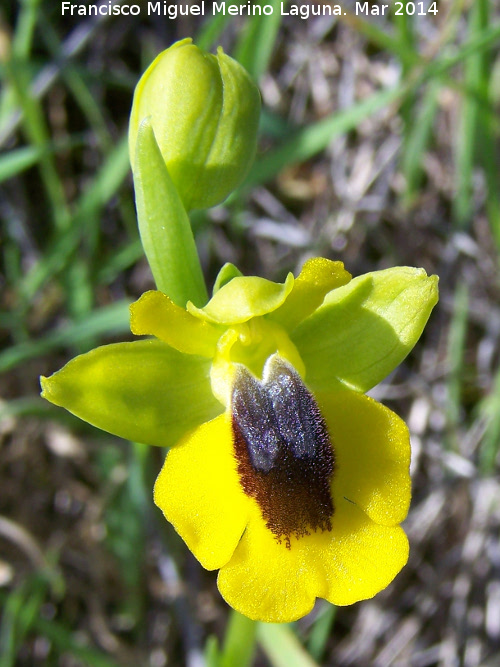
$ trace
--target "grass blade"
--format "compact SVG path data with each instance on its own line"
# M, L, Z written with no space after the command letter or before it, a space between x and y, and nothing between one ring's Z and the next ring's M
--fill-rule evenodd
M215 44L226 25L231 20L231 15L224 13L217 13L204 22L194 41L199 48L203 50L208 50Z
M372 115L400 97L405 88L401 85L389 90L384 90L359 103L352 107L309 126L297 129L291 138L256 161L252 168L244 186L255 185L267 181L273 177L285 166L294 163L303 161L310 158L323 149L336 137L355 128L363 119Z
M466 95L462 106L459 132L457 136L456 155L456 190L457 194L454 200L454 217L457 225L462 228L468 224L473 210L472 191L472 180L475 157L475 149L478 137L478 126L480 107L478 99L484 96L487 100L487 84L488 54L484 51L478 51L469 55L465 61L464 66L465 72L464 76L466 88L471 92ZM473 39L481 35L488 25L488 14L485 0L478 0L471 8L469 15L469 36Z
M0 353L0 372L4 372L27 360L41 356L55 349L74 346L86 341L90 338L122 334L129 331L129 303L125 301L119 301L113 304L94 311L84 321L70 324L59 330L52 331L44 337L37 340L20 343Z
M447 365L448 369L447 380L447 409L448 433L447 444L451 449L458 450L457 429L460 422L462 399L462 385L464 373L464 357L468 318L468 289L466 283L459 283L455 292L453 315L451 320L448 341Z
M488 395L485 397L480 405L480 413L487 423L480 447L479 454L479 465L480 469L483 474L492 474L495 469L497 456L500 449L500 370L498 370L495 377L493 387Z
M325 607L315 621L308 640L308 649L311 657L318 661L321 661L326 647L327 642L332 630L335 619L337 608L329 603L325 603Z
M271 57L279 27L282 19L281 12L281 2L277 0L259 0L253 4L262 8L266 6L274 7L272 15L256 14L248 19L245 28L235 49L235 57L251 75L254 79L258 81L267 68Z
M256 628L256 623L235 611L232 611L226 632L224 644L220 660L220 667L232 667L236 664L239 667L249 667L252 663L255 650Z
M257 638L260 645L273 667L317 667L317 663L310 657L293 632L290 626L283 624L275 624L259 623L257 630Z
M418 113L408 129L402 159L402 169L406 182L405 203L409 206L416 195L423 176L422 167L423 160L431 138L433 126L438 106L438 96L442 85L438 80L430 82L426 90Z
M40 150L40 172L48 200L51 206L54 226L57 230L67 229L70 218L64 191L51 153L48 149L50 142L49 134L40 102L31 92L29 82L27 64L21 60L11 60L5 67L6 79L14 92L18 103L22 110L24 130L31 144Z

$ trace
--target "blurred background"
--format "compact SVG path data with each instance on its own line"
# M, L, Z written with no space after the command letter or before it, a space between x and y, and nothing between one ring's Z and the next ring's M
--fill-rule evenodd
M344 16L281 16L279 1L264 0L276 9L270 17L211 15L211 1L204 16L169 17L147 16L147 3L137 0L140 16L62 16L61 3L48 0L3 1L0 7L0 567L0 667L63 666L154 667L213 664L214 646L227 638L228 609L216 589L216 573L204 572L152 503L152 486L164 453L103 434L39 398L39 374L51 374L76 354L106 342L129 339L128 304L154 285L139 242L125 136L134 86L153 57L177 39L192 35L200 47L213 50L219 43L245 66L261 86L263 109L258 156L245 185L223 205L191 216L209 286L223 262L234 262L242 271L280 281L313 254L342 260L353 275L397 265L418 266L440 276L441 297L422 338L408 359L372 394L408 421L412 439L413 502L405 527L411 542L411 560L390 587L372 600L337 609L319 600L311 615L289 626L257 626L257 647L252 664L259 666L500 666L500 373L499 366L500 140L500 1L450 0L392 3L385 15L355 16L355 3L344 2Z

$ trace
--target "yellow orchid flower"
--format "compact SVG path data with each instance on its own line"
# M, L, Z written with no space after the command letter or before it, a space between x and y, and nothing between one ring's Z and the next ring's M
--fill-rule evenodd
M132 333L154 337L104 346L76 358L49 378L42 378L43 396L96 426L126 438L170 448L155 486L155 501L205 569L219 569L218 587L226 602L248 617L270 622L289 622L308 614L318 596L340 606L369 598L388 585L408 560L408 541L400 525L407 513L411 494L409 471L410 447L407 427L397 415L365 394L403 360L418 339L437 299L437 277L428 277L422 269L400 267L374 272L352 279L341 263L319 258L307 261L297 279L290 274L282 285L257 277L244 277L233 265L226 265L219 274L212 297L203 308L189 303L184 309L158 290L145 293L131 308Z

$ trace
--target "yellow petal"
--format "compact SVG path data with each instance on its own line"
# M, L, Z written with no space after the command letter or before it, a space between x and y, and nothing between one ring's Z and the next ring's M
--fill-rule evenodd
M315 543L322 564L323 580L317 595L337 605L349 605L363 599L369 599L388 586L407 562L409 553L409 544L404 531L398 526L384 526L374 523L359 508L342 499L338 504L332 522L332 533L313 534L311 542Z
M327 293L348 283L351 279L351 275L345 270L342 262L329 260L324 258L311 258L305 262L299 275L296 279L292 290L283 305L271 314L272 319L278 322L289 331L293 330L298 324L316 310L322 303Z
M400 527L386 527L375 524L356 506L342 500L333 517L331 532L314 533L299 539L291 537L291 548L279 543L265 525L255 505L250 522L230 562L219 571L218 587L225 600L238 611L252 619L268 622L290 622L302 617L311 610L317 597L322 597L337 605L347 605L373 596L387 586L408 560L408 540Z
M229 605L251 619L269 622L291 622L307 614L312 608L324 574L316 569L319 561L315 548L311 548L311 536L298 539L291 537L291 548L287 549L284 540L280 545L272 533L266 526L256 503L252 501L252 515L246 530L231 560L220 571L217 580L219 591Z
M292 274L288 274L284 284L277 283L255 276L237 276L221 287L204 308L198 308L188 301L187 307L188 311L201 319L211 322L230 325L245 322L254 317L264 315L277 309L285 300L293 288L294 278Z
M131 318L131 331L137 335L153 335L177 350L189 354L196 354L207 357L213 357L220 332L215 327L195 317L182 308L173 303L169 297L158 291L148 291L141 296L139 300L130 306Z
M219 568L230 560L248 521L250 500L245 496L240 486L233 451L231 423L225 412L215 419L200 426L170 450L155 485L154 500L163 512L167 520L172 523L195 556L205 568L210 570Z
M411 482L409 473L410 455L410 446L408 430L405 423L395 413L376 401L362 394L348 390L341 392L316 395L322 413L327 423L335 453L336 467L332 483L333 496L335 505L342 498L346 498L366 512L374 522L388 526L398 524L406 517L411 497Z

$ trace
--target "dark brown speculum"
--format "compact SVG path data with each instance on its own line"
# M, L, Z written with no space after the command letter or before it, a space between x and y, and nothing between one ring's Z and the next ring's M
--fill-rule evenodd
M331 481L334 470L334 452L327 428L316 401L304 384L300 376L288 362L276 355L267 363L262 383L243 366L237 370L232 395L232 423L235 453L241 485L245 493L257 501L267 526L280 542L283 538L290 548L290 536L302 537L318 530L330 530L334 508L331 496Z

